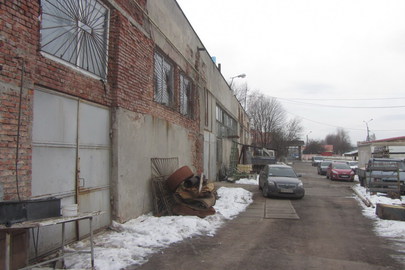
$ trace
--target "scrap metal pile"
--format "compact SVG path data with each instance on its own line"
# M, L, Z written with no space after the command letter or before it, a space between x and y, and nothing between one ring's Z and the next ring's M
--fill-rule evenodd
M195 175L188 166L183 166L175 171L166 179L163 178L157 179L153 182L153 188L155 200L155 216L170 215L191 215L203 218L209 215L215 214L215 209L212 207L215 205L217 197L214 183L208 183L206 179L203 176Z

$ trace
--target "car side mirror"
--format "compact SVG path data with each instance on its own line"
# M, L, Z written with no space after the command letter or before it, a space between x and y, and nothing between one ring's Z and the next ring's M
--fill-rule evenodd
M302 177L302 174L297 174L297 177Z

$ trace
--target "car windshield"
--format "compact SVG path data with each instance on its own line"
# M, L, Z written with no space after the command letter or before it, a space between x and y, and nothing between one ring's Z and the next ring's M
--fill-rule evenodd
M323 162L322 161L321 166L328 166L332 163L330 162Z
M312 159L319 161L324 160L324 158L322 157L315 157Z
M338 169L350 169L350 168L347 164L343 163L335 163L333 166L333 168Z
M359 163L355 162L348 162L348 165L353 166L357 165Z
M269 172L269 176L282 177L297 177L297 176L292 168L288 167L270 167Z

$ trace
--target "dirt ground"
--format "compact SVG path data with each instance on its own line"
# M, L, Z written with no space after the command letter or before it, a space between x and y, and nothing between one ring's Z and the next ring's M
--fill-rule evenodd
M363 216L358 202L349 188L353 183L326 180L325 176L317 176L316 169L309 163L298 162L293 165L297 172L303 174L302 178L306 192L305 197L301 200L275 199L263 198L256 185L241 185L219 182L217 186L240 186L253 192L254 201L246 211L219 229L214 237L195 237L174 245L152 256L146 264L139 266L134 266L127 269L171 269L176 270L185 269L189 270L234 269L318 269L322 270L343 269L369 270L378 269L405 269L404 265L393 259L394 256L400 255L388 241L375 235L372 229L372 221Z

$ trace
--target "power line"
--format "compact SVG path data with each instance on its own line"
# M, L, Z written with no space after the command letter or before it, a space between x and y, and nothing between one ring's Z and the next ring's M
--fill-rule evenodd
M399 97L381 98L341 98L288 98L276 97L272 97L274 98L292 100L310 100L329 101L337 101L341 100L348 101L353 101L378 100L392 100L405 99L405 97Z
M334 108L343 108L362 109L371 109L371 108L375 109L400 108L404 108L405 106L405 105L395 106L347 106L329 105L321 104L304 102L298 101L282 98L276 98L278 99L289 102L298 103L306 105L316 106Z
M329 124L313 120L302 116L303 115L298 115L296 114L285 110L286 112L290 114L306 120L310 122L311 122L326 126L338 128L342 128L346 130L364 131L364 129L356 128L350 128L339 126ZM380 130L374 129L371 131L376 132L396 132L405 131L405 129L391 130Z

